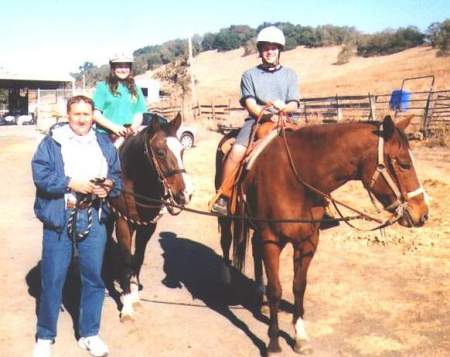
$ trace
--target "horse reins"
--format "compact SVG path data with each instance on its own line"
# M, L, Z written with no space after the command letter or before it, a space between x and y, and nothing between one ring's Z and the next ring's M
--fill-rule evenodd
M86 196L86 197L81 198L81 202L78 198L77 200L75 208L71 209L71 212L69 216L67 224L67 228L68 234L74 242L83 240L89 233L92 226L93 220L92 209L93 211L92 204L92 200ZM76 224L78 211L82 204L86 204L87 214L88 220L88 224L86 228L83 232L76 232L75 228Z
M149 144L150 136L147 131L145 136L144 143L144 152L147 158L156 170L158 177L164 188L164 193L163 198L168 199L171 205L166 205L168 210L171 215L178 215L182 210L177 211L173 210L175 199L174 199L170 184L167 180L167 178L180 174L186 173L185 168L172 170L168 172L164 173L162 171L158 161L155 156L152 148Z
M423 186L411 192L403 193L399 187L392 178L388 171L384 162L384 140L382 135L383 127L381 122L380 127L377 154L377 167L372 177L370 186L371 188L381 175L385 179L388 185L396 196L397 200L383 209L390 210L395 209L394 215L390 219L383 221L334 198L330 195L321 191L303 180L296 169L285 135L284 120L285 113L280 110L278 123L288 156L291 168L297 180L310 190L319 195L331 201L335 206L337 211L341 217L335 220L343 221L355 229L363 230L349 223L349 221L362 218L380 223L380 225L369 230L374 230L382 228L392 224L402 217L404 208L407 204L407 200L424 192ZM183 210L194 213L199 214L218 217L225 217L231 219L246 219L257 222L290 223L318 223L323 220L308 220L294 218L280 219L262 219L254 217L235 215L223 215L189 208L176 204L171 193L170 186L166 179L174 175L187 172L183 169L174 170L168 173L164 174L161 169L152 149L148 144L148 138L145 139L145 153L149 161L154 166L159 178L165 189L169 193L170 201L155 199L126 190L122 189L123 193L128 194L147 202L153 202L153 205L136 202L137 205L146 208L157 208L160 204L164 204L172 215L173 208L180 210L175 214L179 214ZM159 216L149 221L136 221L129 218L122 214L107 202L110 208L116 213L133 224L142 225L154 224L161 217ZM357 216L344 216L338 209L337 204L346 208L358 214ZM263 115L259 115L256 124L258 124ZM392 165L396 165L395 160L391 160ZM268 108L271 105L267 105L261 112ZM371 195L370 189L368 194Z
M371 180L368 191L372 202L375 203L370 190L381 175L396 197L396 201L383 209L390 211L394 210L392 217L384 221L370 215L334 198L329 194L325 193L306 182L301 178L297 171L286 139L284 127L282 118L280 121L280 130L286 150L291 168L297 180L313 192L331 201L339 214L343 219L343 216L337 205L340 205L359 214L365 219L375 221L381 225L369 230L379 229L393 224L399 220L403 215L409 199L423 193L424 191L422 186L412 192L404 193L399 188L400 184L397 185L390 175L384 162L384 148L383 123L380 123L378 134L377 159L377 166ZM351 224L344 219L343 221L353 228L363 230ZM395 165L395 160L390 161ZM281 111L280 117L284 114Z

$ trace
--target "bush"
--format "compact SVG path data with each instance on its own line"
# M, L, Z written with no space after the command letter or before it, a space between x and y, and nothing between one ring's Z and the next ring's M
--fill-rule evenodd
M386 30L382 32L371 35L362 36L358 41L357 50L358 55L365 57L380 55L386 55L395 53L423 44L426 36L414 27L409 27L407 28L401 28L395 31L390 30Z
M213 44L213 48L218 50L219 51L226 51L234 49L239 48L241 44L238 35L224 30L221 30L215 37Z
M244 47L244 51L243 55L244 57L249 55L257 53L256 42L256 38L253 38L246 41L243 47Z
M346 43L343 47L342 45L341 51L338 53L337 58L336 64L339 65L345 64L349 62L351 57L353 56L354 49L354 45L350 44L351 43Z
M429 26L427 30L427 36L428 40L433 47L438 49L437 56L446 56L450 55L450 18L440 23L434 23Z

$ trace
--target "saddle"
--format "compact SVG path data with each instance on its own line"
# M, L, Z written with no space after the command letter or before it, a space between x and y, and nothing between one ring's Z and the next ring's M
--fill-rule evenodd
M278 124L271 121L267 121L259 125L256 129L256 131L253 136L253 141L249 144L248 148L235 177L234 183L230 185L231 191L227 192L224 191L223 194L230 198L230 213L235 215L236 211L237 203L239 196L243 196L243 193L240 187L244 176L252 167L256 160L263 151L270 143L271 141L279 135ZM222 151L223 157L222 163L224 162L231 149L236 139L235 137L230 137L221 144L219 149ZM295 130L299 128L296 124L286 123L284 128L287 130Z

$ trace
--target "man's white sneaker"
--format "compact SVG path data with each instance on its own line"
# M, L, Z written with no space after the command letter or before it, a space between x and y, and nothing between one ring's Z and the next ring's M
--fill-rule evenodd
M84 350L88 351L92 356L97 357L103 357L108 355L109 351L107 346L101 339L97 334L96 336L82 337L78 340L78 345Z
M37 339L33 351L33 357L49 357L51 356L53 340Z

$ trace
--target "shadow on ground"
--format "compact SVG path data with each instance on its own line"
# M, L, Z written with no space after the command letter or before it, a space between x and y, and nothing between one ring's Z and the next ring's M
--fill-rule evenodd
M161 232L159 241L163 250L164 264L163 268L166 276L162 281L164 285L170 288L185 288L189 291L193 298L203 301L205 305L228 319L231 323L245 333L259 350L262 356L266 354L266 347L264 342L252 332L246 324L236 316L233 310L239 306L250 311L256 319L268 325L269 321L256 307L256 287L254 281L250 279L234 268L229 269L230 284L226 283L225 275L227 275L223 259L210 248L198 242L178 237L173 232ZM279 336L285 339L290 346L294 347L294 340L286 333L281 331ZM281 310L292 312L294 307L283 299Z

